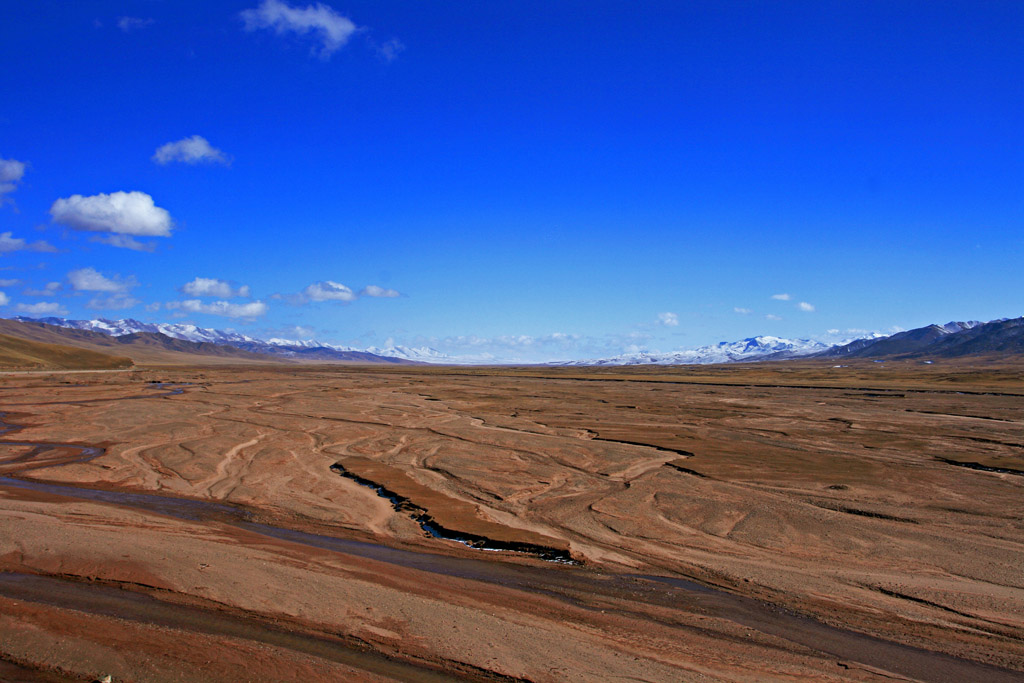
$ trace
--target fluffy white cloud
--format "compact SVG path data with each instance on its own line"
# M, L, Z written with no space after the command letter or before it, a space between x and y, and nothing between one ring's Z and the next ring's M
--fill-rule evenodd
M307 300L316 302L325 301L342 301L346 302L353 301L357 298L357 294L350 288L342 284L332 281L324 281L311 284L304 289L302 293Z
M674 327L679 325L678 314L671 312L658 313L659 324L666 326L670 326Z
M233 318L252 319L265 315L269 307L261 301L239 304L224 301L204 302L198 299L191 299L178 302L171 302L166 304L166 308L173 310L180 309L189 313L199 313Z
M180 162L189 164L210 163L216 163L226 165L230 164L230 159L223 151L212 146L204 137L196 135L172 142L168 142L157 149L151 159L156 163L164 165L173 162Z
M321 42L320 56L325 59L347 43L352 34L358 30L354 23L328 6L320 3L303 7L293 7L279 0L263 0L256 8L246 9L240 13L247 32L259 29L274 29L278 34L293 33L301 35L312 34Z
M802 311L807 312L811 312L815 311L815 307L811 304L806 302L801 302L796 305Z
M14 238L11 231L0 233L0 254L17 251L28 251L53 253L58 251L55 247L47 242L42 240L30 243L21 238Z
M396 290L387 288L383 288L375 285L368 285L362 289L359 293L360 296L364 296L386 298L392 298L399 297L402 295Z
M740 307L734 307L734 312L740 314L745 315L750 314L754 311L752 309Z
M137 191L127 192L119 191L108 194L102 193L91 196L74 195L56 200L49 210L54 222L79 230L138 236L170 236L174 224L168 211L155 205L151 195Z
M118 20L117 25L119 29L126 33L141 29L153 24L155 20L151 18L142 18L123 16Z
M5 306L9 304L10 300L7 294L3 292L0 292L0 306Z
M63 316L69 313L61 304L54 302L41 302L34 304L16 304L15 311L31 316Z
M112 279L104 276L93 268L89 267L70 271L67 276L68 280L75 291L103 292L108 293L124 293L138 284L133 277L123 279L116 275Z
M777 321L782 320L782 317L774 314L766 314L764 318L768 320Z
M250 297L250 287L245 285L235 288L228 282L213 278L197 277L181 287L181 292L194 297L218 297L223 298Z
M779 294L775 294L770 297L775 300L788 301L792 298L790 294L786 293Z
M4 203L6 195L14 191L21 180L24 174L26 167L26 163L12 159L4 159L0 158L0 206Z

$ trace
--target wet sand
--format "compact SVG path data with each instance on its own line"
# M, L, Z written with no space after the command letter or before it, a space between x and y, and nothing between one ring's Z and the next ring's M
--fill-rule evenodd
M826 367L801 369L798 383L761 365L724 373L618 372L326 368L150 370L110 375L5 378L0 407L19 428L0 437L0 514L0 602L0 658L22 668L88 678L107 672L128 680L237 680L240 671L253 672L232 648L259 653L258 680L423 679L435 676L473 680L730 680L759 679L878 680L895 675L924 680L1020 680L1024 674L1024 582L1020 570L1022 518L1024 385L1016 368L907 368L902 378L867 367L837 381ZM486 551L424 532L422 513L443 530L529 552ZM563 549L578 565L551 563L534 548ZM171 640L188 651L177 668L162 666ZM91 600L111 600L110 589L130 602L99 610ZM137 614L138 596L154 602Z

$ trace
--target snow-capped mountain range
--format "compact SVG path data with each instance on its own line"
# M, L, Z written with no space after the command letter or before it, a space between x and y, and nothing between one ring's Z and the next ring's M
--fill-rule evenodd
M232 346L253 352L293 358L300 357L322 360L340 359L351 360L349 354L371 354L379 357L431 363L453 363L458 361L429 347L389 346L385 348L373 347L366 349L331 344L314 340L294 340L278 338L261 339L236 332L200 327L191 324L175 323L146 323L133 319L109 320L105 319L83 320L70 320L56 317L34 318L19 316L14 320L39 322L61 327L99 332L115 336L121 336L138 333L159 333L175 339Z
M809 355L830 349L832 345L813 340L793 340L770 336L758 336L734 342L723 342L693 349L666 353L655 353L641 352L616 356L608 358L552 363L552 365L656 365L707 364L746 361L771 357L780 359Z
M761 336L666 353L637 352L605 358L552 362L546 364L553 366L665 365L728 363L758 360L778 360L801 357L873 356L908 352L925 347L937 339L947 337L959 339L964 334L1002 321L984 324L972 321L933 325L890 335L874 334L835 343L806 339L793 340L771 336ZM257 353L322 361L338 360L382 362L408 361L438 364L502 364L499 359L450 356L430 347L387 346L362 349L311 340L297 340L277 338L261 339L233 331L205 328L183 323L145 323L133 319L111 320L70 320L54 317L36 319L17 316L16 320L40 322L61 327L105 333L114 336L142 333L159 333L175 339L226 345Z

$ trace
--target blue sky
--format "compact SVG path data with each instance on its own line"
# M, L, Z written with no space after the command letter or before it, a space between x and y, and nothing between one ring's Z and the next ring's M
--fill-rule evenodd
M1020 316L1024 309L1024 4L1017 2L399 2L274 0L73 2L0 0L0 198L0 315L60 315L178 322L358 345L430 345L445 352L531 360L609 355L637 348L666 351L751 336L826 337L830 330L888 330L950 320Z

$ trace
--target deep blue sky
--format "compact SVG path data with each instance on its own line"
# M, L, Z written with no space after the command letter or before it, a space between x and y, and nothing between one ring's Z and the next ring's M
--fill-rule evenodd
M71 317L133 317L356 344L428 344L452 353L532 360L614 354L634 346L664 351L761 334L819 338L832 329L888 330L956 319L987 319L1024 314L1024 2L438 2L330 1L315 15L339 27L347 17L358 29L342 44L325 45L322 32L279 32L242 17L265 1L0 2L0 159L28 164L2 194L0 244L1 316L57 308ZM57 199L142 192L171 215L171 237L148 237L122 220L122 232L155 250L142 252L92 240L115 237L50 214ZM153 162L159 146L199 135L231 163ZM320 302L310 284L329 281L360 291L370 285L402 294ZM249 286L249 297L197 296L180 290L197 277ZM307 0L276 0L278 9L304 10Z

